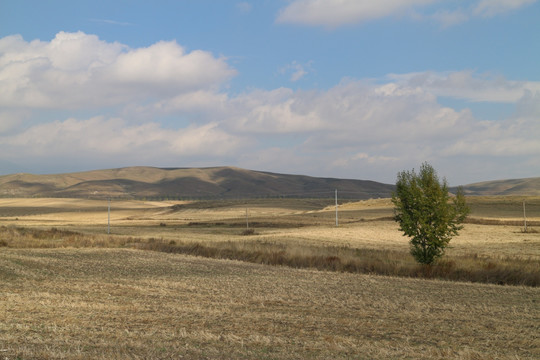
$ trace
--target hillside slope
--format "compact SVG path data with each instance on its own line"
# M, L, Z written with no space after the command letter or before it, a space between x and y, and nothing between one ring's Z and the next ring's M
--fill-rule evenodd
M490 181L476 183L463 186L466 195L505 195L528 196L540 196L540 177L533 178L517 179Z
M50 175L18 174L0 176L0 197L52 197L97 198L113 197L126 198L228 198L285 197L332 197L336 188L340 198L362 199L384 197L390 197L394 186L373 181L330 178L322 178L299 175L291 175L249 170L233 167L185 168L127 167L123 168ZM502 180L481 182L463 186L466 195L495 195L540 196L540 177L533 178Z
M128 198L233 198L292 196L297 197L332 197L334 190L338 188L340 198L352 198L361 199L383 197L389 197L394 186L371 181L312 177L300 175L290 175L248 170L232 167L194 168L180 168L168 169L148 167L129 167L125 168L64 174L46 175L19 174L0 176L0 197L59 197L92 198L117 197Z

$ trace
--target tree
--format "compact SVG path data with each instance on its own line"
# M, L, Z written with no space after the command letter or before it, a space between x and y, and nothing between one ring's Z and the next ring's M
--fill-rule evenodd
M462 228L461 224L470 211L466 203L462 188L458 189L456 196L451 201L447 183L445 178L441 183L434 168L427 163L423 163L418 174L414 170L397 173L396 189L392 196L392 201L395 206L394 210L395 218L404 234L411 238L411 253L420 264L431 264L442 256L452 237L456 235Z

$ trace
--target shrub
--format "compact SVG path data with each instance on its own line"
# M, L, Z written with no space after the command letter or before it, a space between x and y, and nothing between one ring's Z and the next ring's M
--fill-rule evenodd
M248 228L250 229L246 229L241 232L241 236L242 235L246 236L255 235L255 230L252 228Z

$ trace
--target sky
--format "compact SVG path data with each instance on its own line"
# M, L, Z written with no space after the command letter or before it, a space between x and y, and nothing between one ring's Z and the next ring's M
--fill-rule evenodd
M178 0L174 1L106 0L0 0L0 174L24 172L46 174L135 166L176 167L235 166L253 170L395 183L397 173L429 163L453 186L489 180L540 177L540 0Z

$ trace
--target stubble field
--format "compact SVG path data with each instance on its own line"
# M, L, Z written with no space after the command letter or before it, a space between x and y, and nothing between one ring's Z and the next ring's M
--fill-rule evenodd
M112 201L111 235L107 235L107 202L70 199L0 199L0 285L2 292L0 299L0 357L9 359L164 358L223 359L234 358L299 359L310 358L392 358L531 359L540 357L540 289L536 286L509 286L378 275L341 271L321 271L306 269L182 255L172 251L183 244L222 246L275 246L283 252L338 251L343 263L347 252L385 251L407 257L408 243L391 220L392 210L387 198L340 205L338 228L335 224L335 211L330 200L301 200L279 199L183 203L177 202ZM521 200L504 198L471 198L473 223L466 224L460 236L452 240L448 256L459 265L462 257L497 265L497 260L526 265L525 272L534 273L540 263L540 234L534 231L540 219L540 198L528 198L529 233L523 233ZM242 235L248 224L254 235Z

